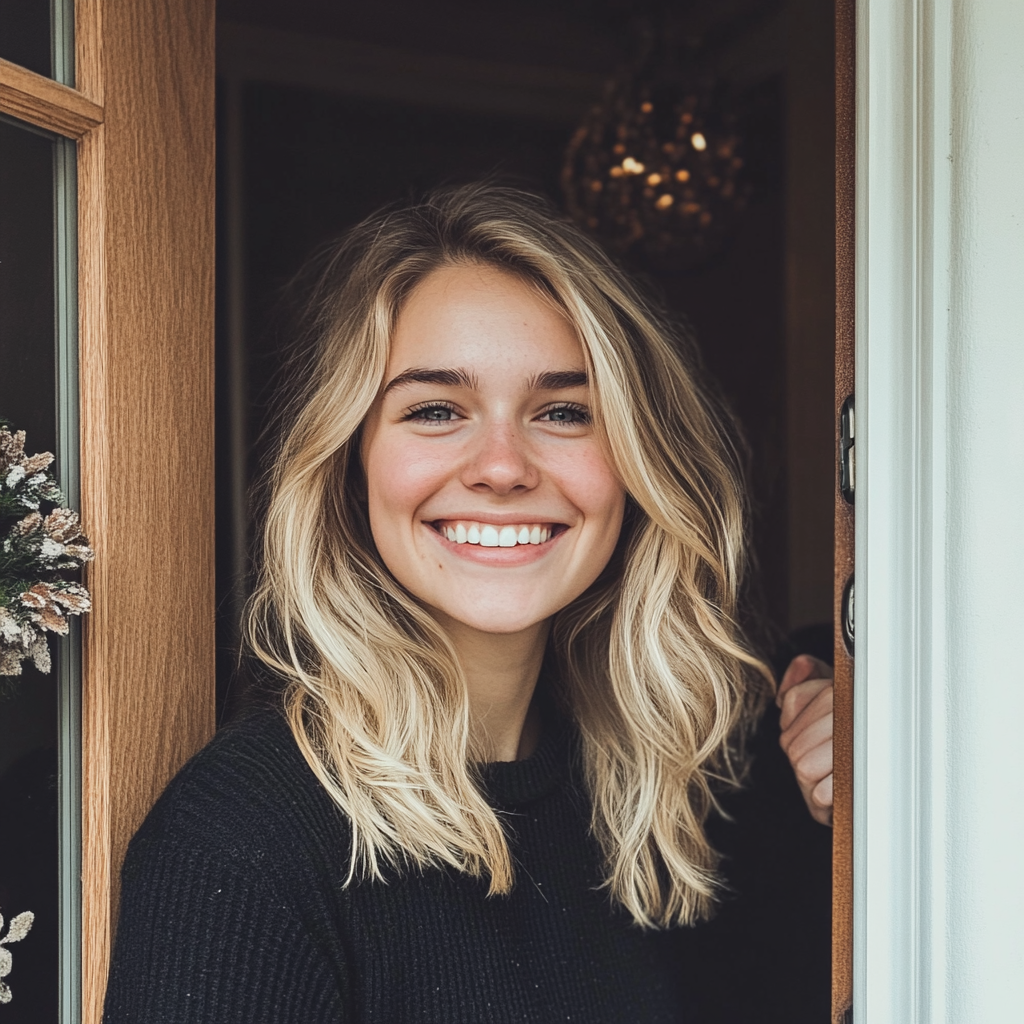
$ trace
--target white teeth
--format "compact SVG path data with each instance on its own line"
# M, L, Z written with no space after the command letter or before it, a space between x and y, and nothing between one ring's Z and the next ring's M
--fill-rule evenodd
M547 542L551 537L553 532L552 528L539 525L527 525L498 527L491 524L458 522L454 526L446 524L438 524L439 531L450 543L509 548L525 544L538 545Z

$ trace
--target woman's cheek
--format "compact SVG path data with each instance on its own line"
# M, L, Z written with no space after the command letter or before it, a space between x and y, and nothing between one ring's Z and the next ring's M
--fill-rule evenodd
M447 466L450 460L442 458L433 446L413 444L407 438L398 443L384 444L374 452L373 465L376 496L388 507L389 511L411 513L437 490L449 470Z
M621 519L625 498L625 491L608 462L602 449L596 443L584 449L569 453L552 464L552 471L560 482L560 488L567 498L588 517L606 516Z

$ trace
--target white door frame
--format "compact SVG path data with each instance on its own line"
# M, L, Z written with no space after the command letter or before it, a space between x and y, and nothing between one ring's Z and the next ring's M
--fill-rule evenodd
M1022 1018L1020 984L1024 966L1024 677L1017 652L1024 627L1024 185L1024 4L1019 0L857 0L856 348L857 440L854 887L854 1021L858 1024L986 1024Z

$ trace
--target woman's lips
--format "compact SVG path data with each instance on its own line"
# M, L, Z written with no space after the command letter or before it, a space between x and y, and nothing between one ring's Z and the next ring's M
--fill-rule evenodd
M438 540L455 554L476 562L498 565L521 565L544 556L568 527L561 523L533 521L526 519L516 523L497 524L467 519L443 519L426 523Z

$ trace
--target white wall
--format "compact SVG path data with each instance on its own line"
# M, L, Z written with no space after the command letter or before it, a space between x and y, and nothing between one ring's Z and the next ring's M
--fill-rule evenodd
M1024 1019L1024 669L1020 655L1024 627L1024 2L1016 0L858 0L857 363L857 606L855 834L855 1021L873 1024L993 1024Z

